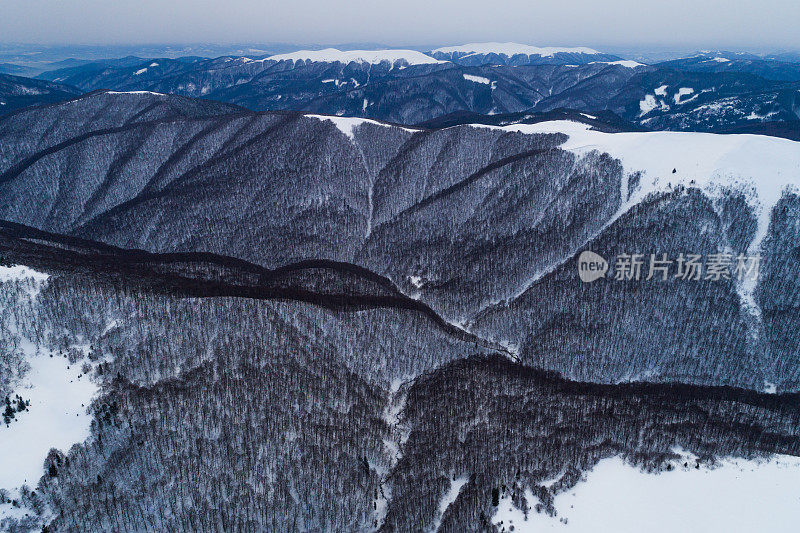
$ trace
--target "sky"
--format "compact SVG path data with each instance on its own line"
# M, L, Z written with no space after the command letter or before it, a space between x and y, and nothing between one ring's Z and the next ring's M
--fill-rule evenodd
M378 42L393 46L441 45L480 41L512 41L542 46L637 46L780 50L800 50L800 2L793 0L591 0L288 0L279 2L272 0L0 0L0 43L83 44L204 43L284 42L304 43Z

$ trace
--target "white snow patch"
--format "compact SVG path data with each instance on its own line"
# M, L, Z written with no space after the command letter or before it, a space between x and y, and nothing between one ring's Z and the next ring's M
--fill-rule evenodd
M463 53L471 55L479 55L496 54L500 56L512 57L516 55L551 57L558 53L585 54L600 54L597 50L585 47L574 47L570 48L558 47L538 47L522 44L510 42L487 42L483 43L472 43L456 46L444 47L438 48L432 51L434 53Z
M150 68L159 66L159 63L155 62L151 63L149 66Z
M17 346L26 364L21 376L15 379L10 397L20 396L28 405L26 409L17 412L7 425L0 420L0 488L6 490L10 499L19 499L21 486L34 488L43 474L44 461L51 448L66 450L75 443L84 441L89 435L91 417L86 410L98 388L83 371L86 360L82 359L71 365L66 357L39 348L27 338L19 337ZM0 267L0 282L27 285L28 297L34 300L49 276L24 266ZM0 503L0 528L7 526L6 520L19 519L30 513L29 509ZM89 343L81 343L69 347L87 354L90 348ZM13 319L7 325L12 333L19 329ZM25 292L18 292L20 298L26 298Z
M143 68L134 72L133 75L140 75L146 72L147 70L147 68Z
M648 113L656 109L665 110L670 108L661 100L657 100L655 96L650 94L646 94L644 99L640 101L639 108L640 106L640 116L646 115Z
M37 95L44 94L44 92L38 89L31 87L18 87L13 91L18 95Z
M656 99L653 95L647 94L642 101L641 99L639 106L640 108L640 115L644 115L657 108L658 106Z
M455 501L464 485L468 482L468 477L463 476L451 481L451 485L440 501L438 509L438 515L435 527L432 528L432 531L437 531L441 522L441 519L449 506Z
M766 120L778 114L778 112L773 111L763 115L758 114L754 111L745 117L746 120L759 120L761 121Z
M398 395L402 386L407 381L409 381L413 378L410 376L405 376L401 377L396 377L391 380L389 389L390 395L389 405L385 409L383 415L384 420L391 426L397 426L400 422L400 415L404 408L405 402L405 398Z
M511 342L507 340L501 340L496 342L501 346L508 352L515 357L519 357L521 353L521 349L519 344Z
M41 273L23 265L13 265L11 266L0 266L0 283L12 281L21 281L32 280L39 283L42 283L48 279L50 275L43 273Z
M767 461L723 460L718 467L696 469L693 459L685 469L682 462L672 471L649 474L627 464L618 457L601 461L575 488L555 496L555 507L560 516L555 518L531 509L526 513L512 505L510 497L503 498L492 521L496 524L502 522L501 531L508 532L513 525L516 533L524 533L553 530L569 533L612 531L619 533L637 533L643 531L654 533L725 531L730 532L795 532L800 518L800 458L789 456L775 456ZM538 500L527 490L525 496L529 506L533 506Z
M119 95L125 95L129 94L134 95L148 95L167 96L163 93L156 92L150 91L106 91L105 95L106 94ZM189 84L191 89L195 89L193 84Z
M318 119L323 121L328 120L334 123L337 127L341 131L351 139L354 139L354 129L364 123L368 123L378 125L384 127L400 127L373 120L354 117L340 117L310 114L306 116ZM406 131L412 132L419 131L410 128L400 128Z
M654 90L654 94L658 96L666 96L666 91L668 87L668 85L662 85Z
M412 275L408 277L409 281L415 290L409 293L408 296L412 298L417 300L421 299L422 295L421 289L425 285L426 281L422 276Z
M682 97L690 95L694 93L694 88L687 88L683 87L678 89L678 92L673 96L675 104L682 104L687 102L691 100L692 98L682 101Z
M119 323L118 320L114 319L109 322L101 333L101 337L104 336L111 331L119 327Z
M463 74L464 79L471 82L489 85L491 84L491 80L487 78L479 76L467 74Z
M10 527L3 522L7 519L20 520L27 516L32 516L34 512L24 507L15 507L10 503L0 503L0 527ZM33 531L35 530L29 530L29 533Z
M708 60L705 62L710 62L727 63L731 61L732 60L722 57L715 57L713 58Z
M401 448L408 438L410 434L409 428L402 425L400 416L404 409L406 400L405 393L401 393L401 387L407 381L414 379L410 376L405 376L401 377L396 377L391 381L390 386L388 401L382 413L384 421L392 429L390 438L383 439L384 448L389 455L390 459L390 468L394 467L402 456ZM384 491L390 492L389 486L385 486ZM384 506L388 503L384 501Z
M379 64L383 62L395 63L400 62L413 65L446 63L446 62L438 60L418 51L401 49L369 50L357 50L343 51L333 48L329 48L322 50L304 50L290 53L274 55L267 58L263 61L303 61L332 63L336 62L347 64L353 62L371 64Z
M49 277L49 275L35 271L26 266L18 265L0 266L0 283L18 282L17 283L27 284L28 297L32 299L38 295L42 287Z
M388 503L392 496L391 485L385 483L386 477L391 469L396 465L402 455L401 447L410 434L409 428L401 426L400 417L405 405L405 394L400 391L405 381L414 379L410 376L394 377L390 383L388 401L383 411L383 418L391 430L391 437L383 440L384 449L389 455L389 470L379 469L382 478L380 494L375 503L374 516L379 524L383 522L388 508Z
M528 509L527 512L516 507L513 502L510 493L501 498L498 506L492 519L492 523L503 533L511 531L512 526L515 533L526 533L538 530L536 525L534 527L535 520L527 518L537 513L534 509ZM531 508L538 500L529 488L525 488L524 495L526 501ZM551 517L546 517L553 521L557 520Z
M8 425L0 424L0 487L9 490L17 489L24 484L34 487L43 473L43 462L51 448L57 448L65 451L75 443L84 441L89 435L91 418L86 409L98 388L86 375L82 375L81 360L71 366L65 357L46 353L37 354L35 346L28 342L23 345L30 368L21 385L14 393L31 402L29 409L15 414L17 418Z
M615 65L619 65L628 68L636 68L641 67L647 65L631 60L619 60L615 61L607 61L593 62L590 64L600 64Z
M320 82L326 84L332 83L337 87L339 87L343 85L346 85L347 82L342 81L338 79L334 79L333 78L329 79L325 79Z

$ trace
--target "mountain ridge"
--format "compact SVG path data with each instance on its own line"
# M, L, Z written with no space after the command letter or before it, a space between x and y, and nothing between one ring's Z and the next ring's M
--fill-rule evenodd
M761 380L777 380L764 360L759 371L743 371L765 357L746 341L747 324L757 325L744 303L757 302L764 313L764 327L775 328L788 318L773 313L760 294L778 289L767 273L784 267L778 240L792 242L793 232L776 233L779 212L794 205L794 196L783 188L792 185L799 164L795 142L765 137L668 132L642 133L606 133L590 129L597 119L497 126L457 126L436 130L413 130L359 119L268 113L225 114L225 106L215 106L224 113L203 118L188 115L155 122L133 122L122 131L90 136L52 150L52 144L86 132L52 130L40 139L30 124L46 124L47 108L0 121L0 131L14 127L20 141L6 143L6 176L13 177L0 185L0 212L5 219L46 230L159 253L201 251L236 257L271 269L310 258L355 263L392 280L403 293L421 300L450 322L475 325L481 335L520 353L520 359L539 358L570 377L599 381L624 379L622 367L595 375L590 361L544 357L531 339L562 331L546 316L568 310L531 305L532 295L562 285L558 295L545 298L559 306L574 303L594 314L598 289L623 308L645 288L598 281L591 290L576 281L575 255L593 243L604 243L597 251L611 259L629 245L646 251L659 242L667 252L764 249L765 280L755 288L732 283L675 285L688 305L713 297L720 307L669 331L670 359L684 352L683 339L702 339L706 321L724 321L741 328L730 345L716 340L707 364L729 349L733 374L721 379L711 368L701 382L746 379L741 385L761 389ZM86 110L115 104L118 120L126 121L165 96L100 94L79 101ZM650 308L664 310L677 305L665 287L649 291ZM691 379L688 374L672 372L643 356L641 372L649 369L675 379ZM100 145L119 147L89 165L79 155ZM794 388L795 369L775 343L775 358L793 369L784 373L782 387ZM610 342L619 332L612 326L597 330L594 342ZM670 217L687 221L682 230L653 223ZM19 148L39 144L41 152L34 156ZM643 340L633 335L630 346L644 351ZM496 314L483 311L504 300ZM253 229L245 235L236 229L244 225Z
M800 143L776 137L651 129L749 129L790 135L797 104L794 81L766 80L753 58L736 58L740 72L694 72L691 60L668 68L593 57L566 57L551 49L554 61L585 60L585 64L466 65L453 61L412 65L396 54L337 56L339 61L306 61L297 55L256 61L244 57L172 61L125 58L73 70L76 80L114 87L0 115L0 398L5 398L0 459L0 529L14 531L400 531L497 532L537 526L560 528L575 516L563 499L581 491L588 472L614 476L603 505L625 507L631 471L696 480L718 467L726 475L692 492L666 478L647 481L688 498L740 489L744 510L754 497L770 500L769 518L790 523L800 449Z
M476 65L430 59L395 66L394 60L404 55L395 50L391 61L377 61L385 51L326 52L312 51L321 61L276 61L269 57L298 57L291 55L271 56L261 60L227 57L190 62L160 60L95 67L77 66L71 71L49 76L88 90L149 91L197 97L232 103L254 110L283 110L367 118L410 125L424 124L454 113L467 112L485 115L548 111L568 107L591 115L608 110L639 127L651 130L722 131L769 122L783 122L793 138L792 126L800 114L797 65L769 60L741 59L707 63L703 56L645 66L615 57L588 57L573 64L564 61L512 64L491 60L477 61ZM371 55L371 60L354 61L361 55ZM781 130L764 126L760 130L766 132Z

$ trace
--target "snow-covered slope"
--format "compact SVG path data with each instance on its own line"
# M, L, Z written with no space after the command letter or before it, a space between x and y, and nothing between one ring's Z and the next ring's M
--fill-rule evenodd
M0 489L5 490L9 499L18 499L23 485L34 490L42 474L42 466L49 451L54 448L66 451L74 444L85 440L89 435L91 417L88 412L88 406L99 387L89 377L95 366L82 358L71 363L66 354L39 347L21 332L13 313L1 310L5 322L0 324L0 330L11 335L3 340L5 354L4 364L19 367L19 374L1 376L14 387L7 396L12 399L10 410L5 404L4 417L0 426ZM23 266L0 266L0 290L5 301L16 300L16 306L22 309L34 302L49 276ZM6 518L21 518L31 510L0 500L0 530L5 527ZM89 347L85 344L75 344L69 347L75 354L85 355ZM21 409L19 398L25 403Z
M38 286L48 279L48 275L36 271L25 266L17 265L11 266L0 266L0 283L15 282L30 282L33 286Z
M725 135L691 132L641 132L607 133L593 130L585 123L564 120L505 126L501 130L528 133L560 133L568 136L560 147L583 157L590 157L590 153L606 153L621 162L623 171L618 196L621 200L597 228L583 238L580 244L540 265L515 287L510 286L486 316L504 316L495 324L515 322L502 309L530 309L543 279L564 269L574 255L603 236L616 242L626 237L612 234L617 223L623 224L636 214L650 194L698 190L707 198L720 217L724 216L724 206L734 198L743 203L736 215L747 221L749 236L741 242L741 253L754 257L764 257L764 273L756 279L740 277L732 288L736 293L741 317L753 339L769 339L760 333L766 327L789 327L775 321L775 314L771 312L770 291L781 290L770 283L779 276L793 279L794 274L787 272L773 273L774 265L785 263L775 258L776 229L782 217L773 217L776 206L792 201L791 193L800 192L800 142L760 135ZM793 387L785 370L770 367L765 361L764 388L773 391L772 383L783 380L784 386ZM496 329L500 339L519 345L529 342L527 333L504 338L500 329ZM725 249L735 257L730 242L723 239L716 246L716 250ZM783 357L779 343L772 343L770 349L771 357ZM655 228L668 228L673 221L666 217ZM674 303L664 303L666 310Z
M527 514L515 507L508 496L502 499L493 520L501 532L523 533L545 531L560 531L564 533L595 532L602 523L602 530L623 533L646 531L655 533L720 531L739 532L769 531L778 533L795 531L800 515L800 459L789 456L777 456L767 461L723 460L716 468L696 467L697 463L690 457L686 462L676 462L672 471L649 474L627 464L618 457L602 461L574 488L556 496L555 507L560 516L554 517L530 509ZM530 491L526 491L529 506L538 502Z
M800 188L800 143L785 139L756 135L725 135L691 132L659 132L605 133L593 130L586 124L570 121L553 121L534 124L505 126L505 130L526 133L565 133L570 138L560 147L583 155L593 150L608 153L622 162L626 173L643 172L639 188L632 194L623 211L642 200L650 193L669 190L679 185L699 188L711 196L716 196L724 189L742 190L759 216L759 226L754 245L758 245L766 232L770 213L786 189L793 190ZM627 197L629 191L623 191L623 198Z
M50 448L56 448L66 451L72 444L83 441L88 437L91 418L86 409L98 388L83 371L81 363L71 365L65 356L37 350L36 346L26 341L22 346L25 352L29 369L20 385L13 393L30 402L27 410L16 414L16 418L7 427L4 423L0 428L0 488L15 489L25 484L34 488L42 474L42 465Z
M419 51L399 49L371 50L357 50L343 51L333 48L328 48L321 50L303 50L290 53L274 55L267 58L263 61L278 61L340 63L346 64L353 63L378 64L385 62L392 64L418 65L444 63Z
M642 172L638 188L633 191L622 190L622 198L629 197L618 214L622 214L652 193L671 190L679 185L700 188L710 197L718 197L723 191L739 191L743 193L757 217L758 225L751 247L752 254L759 249L768 229L772 210L785 193L800 190L800 143L786 139L757 135L726 135L692 132L659 132L605 133L593 130L586 124L570 121L554 121L527 125L506 126L506 130L527 133L566 133L570 138L560 147L583 155L594 150L608 153L622 162L626 173ZM743 286L741 297L752 306L753 286Z
M335 126L352 140L354 137L354 132L357 127L365 123L367 123L384 127L398 127L387 123L368 119L352 117L343 117L319 115L306 115L320 120L332 122ZM405 131L413 132L418 130L410 128L401 128Z
M646 66L642 63L636 61L630 60L617 60L615 61L601 61L593 62L593 64L596 63L612 65L617 65L629 68L634 68Z
M538 47L529 45L510 42L501 43L499 42L487 42L485 43L471 43L457 46L443 47L433 50L434 53L459 53L475 55L482 55L495 54L510 57L517 55L539 56L544 57L552 57L558 53L583 54L601 54L598 51L587 47Z
M430 55L438 59L451 61L462 64L475 66L487 64L502 65L521 65L541 63L572 65L603 61L616 61L618 57L602 53L591 48L585 47L539 47L515 43L487 42L489 43L472 43L463 45L438 48L430 52Z

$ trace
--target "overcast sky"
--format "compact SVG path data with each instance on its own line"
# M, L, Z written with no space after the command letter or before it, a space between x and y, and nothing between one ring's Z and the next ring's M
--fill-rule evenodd
M477 41L513 41L537 45L584 45L593 47L628 45L756 49L800 48L800 2L796 0L543 0L290 0L279 2L269 0L0 0L0 43L94 44L280 42L303 43L375 42L393 45L454 44Z

